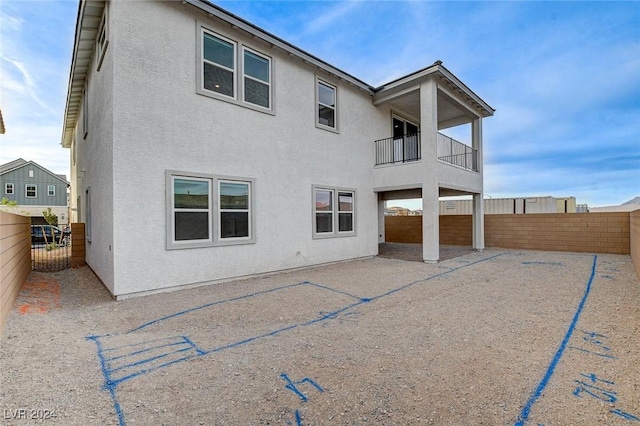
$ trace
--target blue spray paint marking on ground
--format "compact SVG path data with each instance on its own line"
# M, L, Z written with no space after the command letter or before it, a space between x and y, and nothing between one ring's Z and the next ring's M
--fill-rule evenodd
M281 372L280 377L287 383L284 387L290 390L299 397L302 402L306 402L309 398L303 392L298 389L296 385L301 385L306 383L312 386L321 393L325 390L313 380L307 377L302 379L298 381L293 381L289 378L287 374Z
M610 412L623 418L626 420L640 422L640 418L637 417L631 414L630 414L618 409L612 409L614 410L610 410Z
M614 356L613 356L606 354L602 354L584 349L573 346L568 346L569 349L572 349L580 351L587 353L593 354L598 356L610 359L618 359Z
M106 366L106 362L103 353L102 346L99 340L99 338L104 336L91 335L86 338L88 340L94 341L97 347L98 358L99 358L103 375L105 378L105 382L104 387L109 393L111 397L115 412L118 418L118 422L120 426L124 426L126 425L123 412L119 403L116 396L116 387L117 383L112 382Z
M198 357L223 351L282 333L303 326L308 326L337 318L341 314L363 304L386 297L421 283L450 274L461 269L494 259L507 253L501 253L464 264L445 271L407 284L370 298L359 297L339 290L305 281L206 304L185 310L150 321L130 330L125 334L130 334L169 319L175 318L198 310L273 292L306 285L318 287L354 298L358 301L332 312L320 312L320 316L305 322L290 325L262 334L207 350L200 349L187 336L180 336L143 342L135 344L111 348L104 348L100 339L108 339L112 335L94 336L88 336L87 340L95 341L105 383L104 388L109 391L121 426L126 425L122 411L116 395L116 389L118 384L144 374ZM185 348L156 355L136 361L114 369L110 368L110 363L114 361L123 360L163 348L172 348L180 342L186 344ZM105 357L105 353L121 350L132 347L132 352ZM134 369L131 373L113 378L112 373L126 369ZM180 339L175 342L166 343L154 346L155 342L162 341L169 339ZM165 359L175 354L185 355L167 360ZM298 412L296 419L301 426L301 420ZM143 345L153 345L147 348ZM136 370L137 367L145 367Z
M563 340L562 341L545 374L539 384L526 403L516 421L515 425L518 426L524 425L528 418L532 407L541 395L553 374L558 363L564 352L573 333L579 318L590 292L595 275L598 255L594 255L591 273L590 277L587 283L585 291Z
M302 426L302 420L301 415L298 409L297 411L296 409L295 413L296 425L298 426Z
M366 298L362 298L358 296L356 296L344 291L334 289L327 286L322 285L311 282L308 282L309 285L341 294L357 299L361 301L366 302L370 301L370 299Z
M533 261L529 261L525 262L522 262L523 265L546 265L559 266L563 266L563 263L557 262L551 262Z
M296 283L270 289L228 299L221 300L192 308L159 318L141 325L129 331L128 333L138 331L149 326L157 324L165 320L181 316L194 311L229 302L236 301L253 297L295 287L310 284L307 280L302 282Z

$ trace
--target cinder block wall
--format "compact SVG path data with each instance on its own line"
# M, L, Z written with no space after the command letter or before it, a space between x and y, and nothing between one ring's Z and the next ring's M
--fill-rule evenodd
M472 215L440 215L439 220L440 244L447 245L457 245L472 246Z
M637 210L630 213L630 252L637 276L640 278L640 210Z
M385 241L389 242L406 243L422 243L422 216L385 216Z
M485 247L491 247L559 251L630 254L630 215L626 212L615 213L533 214L485 215ZM440 215L440 243L447 245L472 245L472 219L470 215ZM406 217L389 216L385 217L386 242L422 243L422 217ZM637 249L640 253L640 242Z
M22 285L27 278L31 270L31 241L30 230L31 218L0 211L0 333L1 333Z
M557 214L505 215L485 215L485 246L493 247L527 249L553 251L559 251L626 254L630 254L630 231L629 212L616 212L615 213Z

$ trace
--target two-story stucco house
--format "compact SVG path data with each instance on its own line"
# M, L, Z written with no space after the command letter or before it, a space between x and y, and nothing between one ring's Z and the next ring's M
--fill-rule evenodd
M71 150L73 220L87 223L86 261L116 297L375 255L384 239L384 200L419 197L423 200L424 261L439 260L438 212L439 196L473 195L474 248L484 249L483 218L482 121L495 111L439 62L376 88L205 0L131 2L80 1L61 145ZM464 125L469 132L467 144L444 137L439 130Z
M43 216L43 211L50 207L53 213L58 216L58 224L63 225L69 223L68 204L68 190L70 183L66 180L66 176L56 174L34 162L19 159L0 165L0 197L17 202L19 211L31 215L32 223L38 225L47 223Z

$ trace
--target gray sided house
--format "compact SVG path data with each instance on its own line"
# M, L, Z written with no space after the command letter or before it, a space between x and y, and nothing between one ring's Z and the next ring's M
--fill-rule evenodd
M0 166L0 198L5 198L18 203L19 211L30 214L33 224L46 224L42 212L50 206L58 218L59 224L69 224L68 203L68 189L70 185L65 175L58 175L32 161L27 161L21 158Z
M71 153L71 220L87 224L86 261L115 297L125 297L172 288L205 284L239 277L376 255L384 236L385 201L412 198L422 198L423 259L429 263L439 261L439 196L472 196L473 244L478 251L484 249L483 206L483 120L495 112L490 106L439 62L376 88L207 1L185 0L181 1L80 1L67 96L62 143Z

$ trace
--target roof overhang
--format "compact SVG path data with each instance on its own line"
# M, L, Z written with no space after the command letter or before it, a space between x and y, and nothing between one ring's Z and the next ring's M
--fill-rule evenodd
M419 93L421 83L429 79L436 79L438 87L438 118L440 128L446 128L469 122L473 119L492 116L495 110L477 95L442 65L442 61L437 61L433 65L406 76L393 81L377 88L373 101L374 105L379 105L387 103L419 118Z
M334 77L351 84L373 95L375 89L361 80L300 49L284 40L227 11L213 4L206 0L182 0L182 4L189 4L207 13L208 17L216 17L230 24L232 28L244 32L269 44L273 47L280 49L310 65L322 70Z
M331 76L354 86L373 96L374 106L394 99L400 103L402 97L416 91L423 80L434 77L438 78L440 92L444 98L462 98L463 102L450 102L455 109L460 105L469 106L475 115L486 117L493 115L495 110L485 102L449 71L438 61L431 66L376 88L275 36L239 17L205 0L182 0L182 4L189 4L204 12L210 17L214 17L226 22L234 29L244 32L269 44L304 62L325 72ZM78 12L63 127L61 146L70 148L82 104L83 93L90 70L96 43L96 38L107 1L80 0ZM453 125L461 119L452 118L449 124ZM416 102L409 97L405 101Z
M73 140L73 136L79 115L82 102L83 92L90 69L96 42L96 38L105 6L106 1L81 0L79 4L71 65L65 110L62 139L61 143L63 147L69 148Z

